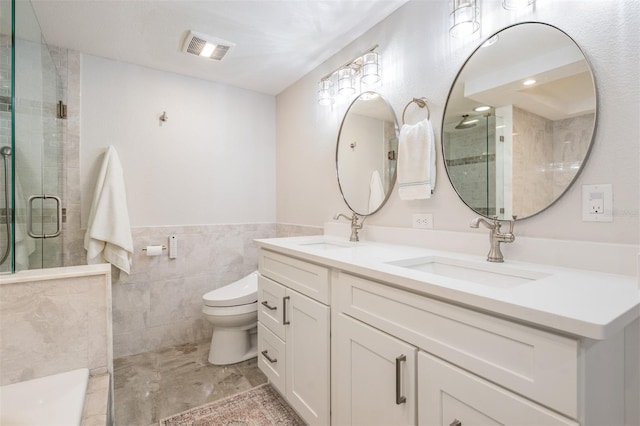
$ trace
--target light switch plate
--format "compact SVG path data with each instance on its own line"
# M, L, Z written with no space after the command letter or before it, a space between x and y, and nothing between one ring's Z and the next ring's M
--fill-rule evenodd
M582 221L607 222L613 222L612 184L597 184L595 185L582 185Z

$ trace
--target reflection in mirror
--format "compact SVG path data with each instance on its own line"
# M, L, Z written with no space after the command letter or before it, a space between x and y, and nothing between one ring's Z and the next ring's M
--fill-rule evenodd
M445 164L449 178L461 199L478 214L509 220L515 214L520 219L537 214L559 199L578 175L590 151L596 122L596 93L594 80L588 63L581 50L567 34L552 26L540 23L523 23L506 28L495 35L494 43L476 49L461 69L451 89L444 116L442 140Z
M376 92L364 92L355 99L346 112L339 132L336 150L336 165L338 182L344 201L351 210L360 216L367 216L377 211L383 206L392 190L396 175L396 160L398 129L395 114L390 105Z

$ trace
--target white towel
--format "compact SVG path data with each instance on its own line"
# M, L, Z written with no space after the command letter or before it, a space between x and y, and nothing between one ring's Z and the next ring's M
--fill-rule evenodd
M381 178L378 170L374 170L371 176L370 185L369 206L368 213L371 213L378 209L385 198L385 193Z
M87 263L92 264L108 262L128 274L132 263L133 245L129 220L123 171L115 148L111 146L105 152L95 189L88 222L88 226L84 241L84 246L87 251Z
M435 139L433 129L430 120L426 119L414 125L404 124L401 129L399 138L397 170L397 175L400 199L405 200L426 199L430 198L436 182L435 151Z

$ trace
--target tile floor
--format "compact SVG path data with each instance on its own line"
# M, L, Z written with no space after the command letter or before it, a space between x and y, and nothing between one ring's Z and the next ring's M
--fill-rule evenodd
M268 381L259 370L255 359L227 366L215 366L208 363L209 340L197 343L175 346L161 350L124 357L114 360L114 382L115 422L116 426L144 426L156 424L159 420L200 405L244 391Z

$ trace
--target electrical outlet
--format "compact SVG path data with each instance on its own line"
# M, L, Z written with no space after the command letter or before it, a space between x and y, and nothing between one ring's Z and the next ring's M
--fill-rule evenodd
M597 185L582 185L582 217L583 221L612 222L612 211L613 207L612 202L612 184L599 184Z
M412 224L413 228L429 229L433 229L433 215L428 213L421 214L412 214Z

